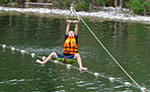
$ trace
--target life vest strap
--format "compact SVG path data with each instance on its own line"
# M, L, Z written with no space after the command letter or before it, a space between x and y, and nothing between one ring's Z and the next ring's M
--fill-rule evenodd
M77 47L63 47L66 48L70 48L77 49Z
M66 63L66 56L64 56L64 63Z
M76 52L77 53L79 51L68 51L64 50L64 52Z

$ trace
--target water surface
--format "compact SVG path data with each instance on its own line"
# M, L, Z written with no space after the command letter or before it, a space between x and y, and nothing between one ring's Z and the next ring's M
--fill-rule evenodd
M34 62L37 58L31 58L31 56L27 54L21 55L20 52L16 52L12 53L10 49L5 49L0 48L0 91L3 92L66 92L140 92L140 90L136 88L132 87L126 87L122 84L117 82L112 83L108 80L103 78L95 78L94 76L87 73L82 73L74 69L68 70L64 66L55 64L48 62L44 68ZM122 66L142 87L150 88L150 66L149 68L150 62L150 25L132 23L128 23L104 21L99 20L97 21L92 21L86 18L85 20L93 31L106 47L118 61ZM33 52L39 55L43 56L47 56L53 51L61 53L63 52L63 48L64 36L66 24L65 20L57 17L44 17L27 15L19 14L21 15L6 14L0 13L0 44L6 44L10 46L14 46L19 49L23 49L29 52ZM79 52L81 55L84 67L85 65L89 70L93 72L98 72L102 74L107 77L112 76L124 82L131 82L131 80L126 76L98 43L82 23L79 23ZM78 67L77 62L72 65ZM71 30L73 30L74 25L71 25Z

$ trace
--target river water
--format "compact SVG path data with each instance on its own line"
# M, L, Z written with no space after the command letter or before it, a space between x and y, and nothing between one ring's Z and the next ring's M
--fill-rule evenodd
M68 71L64 65L58 65L53 63L49 61L44 68L38 64L34 61L39 58L31 58L31 56L27 54L21 55L18 51L13 52L9 49L4 49L0 48L0 92L140 92L139 88L131 87L127 87L123 84L119 82L114 82L112 83L107 79L101 77L97 78L95 76L85 72L80 72L74 69L69 70ZM89 19L85 19L89 26L106 47L122 66L136 81L139 85L143 87L150 88L150 66L150 25L142 24L130 23L103 21L99 19L95 20ZM59 53L63 53L63 46L66 23L64 19L59 17L51 16L51 17L26 15L22 14L14 14L0 13L0 44L5 44L9 46L13 46L19 49L23 49L28 52L33 52L41 56L47 56L54 51ZM79 52L82 58L83 66L85 66L92 72L98 72L104 76L109 77L114 77L118 80L125 82L130 82L134 85L133 83L123 72L109 56L106 52L98 43L86 28L83 23L79 23ZM78 63L74 63L73 66L78 67ZM71 29L72 31L75 25L71 25Z

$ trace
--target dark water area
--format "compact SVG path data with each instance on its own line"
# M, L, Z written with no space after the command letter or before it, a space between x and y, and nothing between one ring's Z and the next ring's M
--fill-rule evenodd
M21 55L20 52L16 52L12 53L11 49L4 49L0 48L0 92L140 92L140 90L136 88L132 87L127 87L120 83L116 82L112 83L108 80L100 77L98 79L94 76L87 73L82 73L74 69L68 70L63 66L54 64L49 61L44 68L34 62L38 58L31 58L31 56L27 54ZM122 66L136 81L139 85L143 87L150 88L150 66L150 25L142 24L131 23L103 21L100 20L94 21L87 19L85 19L89 26L106 47L118 61ZM53 51L61 53L63 52L63 47L65 31L66 23L65 19L57 17L48 17L25 15L22 14L18 15L8 14L4 13L0 13L0 44L4 44L15 47L19 49L23 49L28 52L33 52L41 56L47 56ZM123 72L109 56L106 52L98 43L86 28L83 23L79 23L79 52L81 56L83 62L83 66L88 67L89 71L98 72L108 77L114 77L121 81L126 82L132 82ZM72 31L75 25L71 25L71 29ZM77 62L72 65L78 67Z

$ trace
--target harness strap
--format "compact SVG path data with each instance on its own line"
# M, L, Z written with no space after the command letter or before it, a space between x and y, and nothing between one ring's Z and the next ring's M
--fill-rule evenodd
M66 63L66 56L64 56L64 63Z

